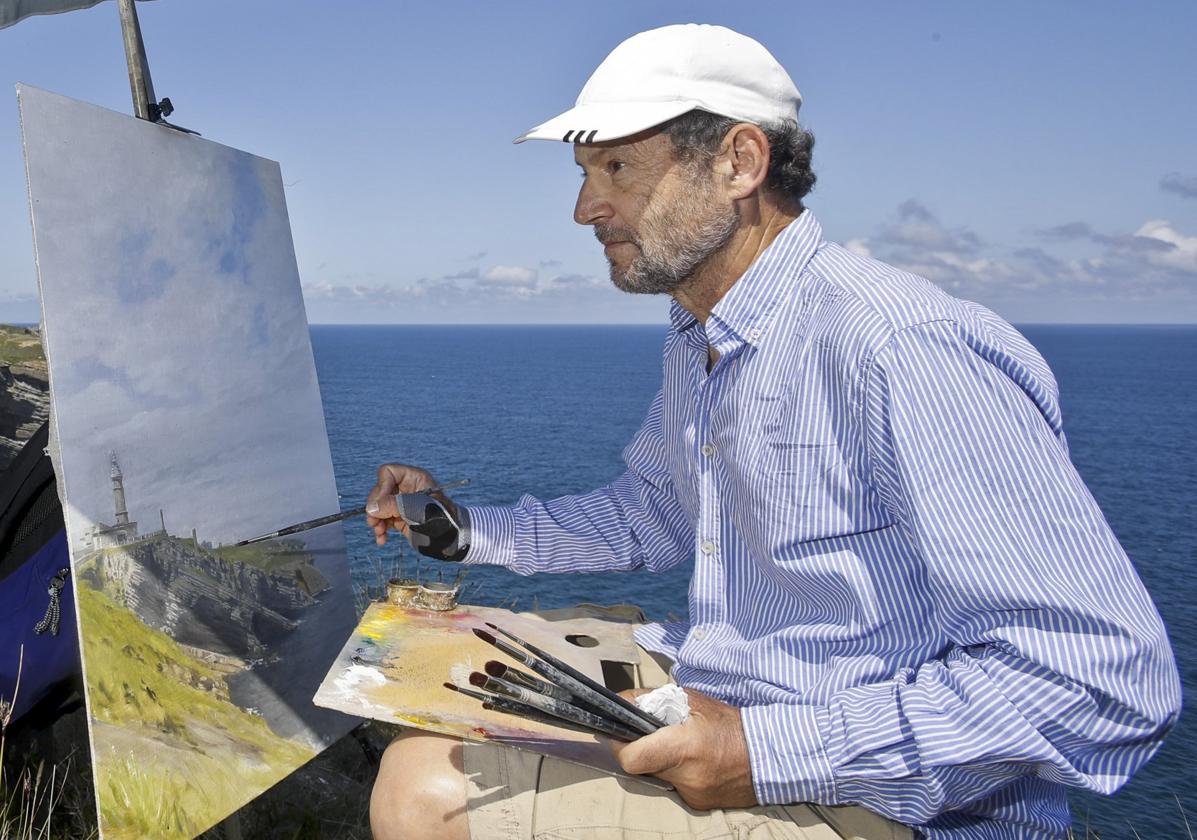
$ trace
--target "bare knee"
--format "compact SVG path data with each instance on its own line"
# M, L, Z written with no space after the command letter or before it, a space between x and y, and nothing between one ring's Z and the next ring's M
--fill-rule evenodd
M460 739L409 730L390 744L383 755L370 800L370 823L375 840L415 840L419 838L443 838L447 840L469 840L466 806L467 794Z

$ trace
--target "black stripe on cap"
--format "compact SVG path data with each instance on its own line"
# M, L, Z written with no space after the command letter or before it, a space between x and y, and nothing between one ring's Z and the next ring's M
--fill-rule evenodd
M566 132L562 139L564 143L565 142L570 142L571 137L574 133L574 129Z
M595 136L598 130L591 130L586 138L584 142L588 144L593 142Z

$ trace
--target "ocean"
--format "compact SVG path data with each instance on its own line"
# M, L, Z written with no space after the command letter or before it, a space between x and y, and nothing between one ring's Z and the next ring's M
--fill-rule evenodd
M621 472L620 453L641 421L660 383L660 352L666 329L659 326L313 326L312 338L342 506L361 505L380 463L394 461L422 465L443 481L469 477L471 485L452 495L466 504L510 504L525 493L544 498L587 491L609 482ZM1197 327L1083 326L1027 326L1022 331L1043 354L1057 376L1073 460L1131 558L1166 622L1180 666L1186 697L1197 693L1197 529L1193 513L1197 490ZM1099 830L1102 839L1189 837L1182 812L1197 831L1197 793L1192 789L1197 757L1197 723L1184 716L1154 760L1112 798L1075 791L1072 800L1076 836ZM569 606L580 602L637 603L654 619L685 615L690 568L686 564L658 576L646 572L520 577L497 568L470 569L464 600L525 610ZM400 563L414 572L417 555L399 541L378 550L361 519L347 524L346 535L355 578L364 588ZM419 572L435 577L440 565L425 560Z

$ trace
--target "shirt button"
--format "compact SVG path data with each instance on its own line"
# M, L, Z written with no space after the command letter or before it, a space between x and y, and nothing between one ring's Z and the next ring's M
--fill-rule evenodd
M709 555L714 553L715 549L715 545L713 541L709 539L701 541L700 549L703 554Z
M708 443L702 445L700 452L707 457L713 457L716 451L714 444Z
M694 638L701 641L706 638L707 634L706 630L702 628L697 628L693 630L693 634Z

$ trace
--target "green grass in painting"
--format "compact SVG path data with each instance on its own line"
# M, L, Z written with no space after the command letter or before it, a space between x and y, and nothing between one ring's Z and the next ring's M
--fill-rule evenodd
M224 559L256 567L269 572L291 571L303 565L314 563L312 555L304 551L304 543L294 540L266 542L243 546L222 546L209 551Z
M85 585L78 588L92 716L95 721L95 771L106 839L189 836L242 805L250 795L271 785L315 755L312 750L271 733L264 720L227 701L220 674L189 655L168 636L145 626L129 611L104 594Z

